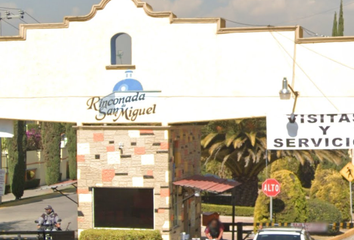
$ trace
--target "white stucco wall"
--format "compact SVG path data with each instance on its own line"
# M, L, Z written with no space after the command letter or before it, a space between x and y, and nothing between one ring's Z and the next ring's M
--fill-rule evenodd
M106 70L106 66L110 64L110 40L113 35L120 32L128 33L132 38L132 64L136 66L133 77L139 80L146 90L161 90L155 115L140 116L135 122L161 122L166 123L261 116L274 111L287 113L291 111L293 101L280 101L278 95L283 77L288 77L290 83L293 73L293 65L295 30L282 30L276 29L260 31L248 30L243 32L237 31L224 34L217 34L217 23L170 23L170 18L158 18L149 16L131 0L111 0L103 10L98 11L92 19L84 22L70 22L69 28L51 29L28 29L26 41L9 41L0 38L0 50L5 57L0 58L0 70L2 74L0 81L0 118L88 123L94 123L96 112L87 109L86 102L91 96L105 96L112 92L113 86L120 80L125 78L124 70ZM328 43L296 44L296 59L298 64L321 90L321 93L298 66L295 70L295 88L301 95L298 101L297 111L305 113L310 112L352 112L354 87L351 82L354 76L353 60L354 41ZM322 94L330 97L336 109ZM338 61L351 67L346 67L337 63ZM102 122L113 122L108 118Z

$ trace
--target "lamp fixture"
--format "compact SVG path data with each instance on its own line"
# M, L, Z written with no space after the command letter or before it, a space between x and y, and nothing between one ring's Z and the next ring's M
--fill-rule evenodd
M294 114L296 106L298 96L300 95L298 91L294 91L294 89L289 85L286 77L284 77L282 83L282 88L279 93L280 99L283 100L289 100L291 96L291 94L292 92L295 97L292 113L291 120L294 121ZM289 90L290 88L290 92Z
M280 90L279 95L281 100L289 100L291 96L291 92L289 91L287 78L284 77L282 83L282 89Z
M199 190L195 190L194 196L196 197L200 197L200 191Z

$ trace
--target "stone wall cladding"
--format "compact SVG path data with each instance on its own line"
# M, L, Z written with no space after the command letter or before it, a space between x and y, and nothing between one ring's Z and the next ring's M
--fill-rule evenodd
M201 136L201 129L197 126L183 126L169 130L169 155L170 167L169 165L171 182L195 175L200 173L201 145L200 146ZM200 198L196 198L194 197L184 203L184 206L189 209L188 214L193 214L190 209L194 208L195 212L194 216L184 217L184 209L180 206L178 216L174 216L174 210L170 211L170 219L179 219L177 226L172 226L172 230L170 235L170 239L175 240L180 240L180 232L189 232L191 237L200 237L201 215L200 206L201 202ZM184 228L186 221L189 226L193 221L190 220L194 217L194 227L190 227L190 231ZM182 202L183 196L178 196L177 203ZM193 194L193 191L188 191L187 195ZM172 195L174 195L173 189L177 189L171 186L172 191ZM170 225L173 225L172 220Z
M78 152L78 171L80 171L80 179L78 179L79 209L83 214L78 221L79 229L87 229L93 227L93 216L92 212L93 206L92 201L85 195L92 194L91 187L131 187L154 188L154 193L160 193L160 186L170 186L165 177L169 165L168 160L168 153L156 153L161 150L161 145L165 148L167 142L165 130L104 130L78 129L77 145L89 143L89 151L83 152ZM165 221L169 219L169 202L166 203L166 197L161 198L159 195L154 195L155 221L155 229L162 229ZM108 155L115 152L120 152L120 161L112 164L108 164ZM143 185L135 186L137 179L143 179ZM142 165L142 158L146 159L146 165ZM163 211L159 210L160 207L164 208ZM123 146L121 153L120 146Z
M78 130L78 170L81 176L78 180L79 208L83 215L78 217L78 228L81 230L88 229L93 227L93 216L92 191L89 191L94 187L123 187L130 188L134 187L145 188L154 188L155 229L161 230L164 239L177 239L182 228L174 229L171 222L173 210L171 202L172 189L172 181L199 173L200 171L200 128L192 126L181 126L179 127L173 127L169 130L156 129L126 130L117 130L109 129L95 130L82 128ZM120 160L114 158L108 163L110 154L115 154L120 152ZM195 215L201 214L197 210ZM200 220L198 223L200 227Z

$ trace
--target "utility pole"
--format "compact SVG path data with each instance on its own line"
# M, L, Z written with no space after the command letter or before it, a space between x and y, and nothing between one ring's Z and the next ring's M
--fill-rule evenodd
M23 19L24 17L24 13L26 13L22 10L18 10L18 14L16 15L15 15L8 11L5 11L5 16L4 14L0 12L0 36L2 36L2 21L6 19L8 20L15 19Z

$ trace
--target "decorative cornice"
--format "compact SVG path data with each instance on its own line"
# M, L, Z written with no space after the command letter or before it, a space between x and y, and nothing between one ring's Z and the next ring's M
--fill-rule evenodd
M244 32L258 32L281 31L295 31L295 43L298 44L316 43L339 42L350 42L354 41L354 37L339 37L303 38L302 29L300 26L275 26L253 27L226 28L225 19L219 18L178 18L170 11L153 11L153 8L148 3L142 2L139 0L131 0L135 4L137 8L143 8L146 14L151 17L158 18L169 18L171 24L200 24L217 23L217 34L239 33ZM23 24L20 25L18 36L0 36L0 41L21 41L26 40L26 33L28 29L53 29L68 28L70 22L81 22L90 20L96 15L97 11L104 9L105 7L111 0L103 0L98 4L93 6L89 14L82 16L70 16L64 17L63 23ZM113 69L108 66L107 69Z
M297 26L266 26L262 27L246 27L228 28L220 28L218 31L219 34L233 33L248 32L267 32L274 31L272 32L283 31L297 31L295 30L299 27Z
M296 43L299 44L305 44L318 43L322 43L339 42L354 42L354 36L339 36L337 37L320 37L304 38L300 38L296 39Z
M106 70L123 70L132 69L136 69L136 66L134 65L108 65L107 67L106 65Z

